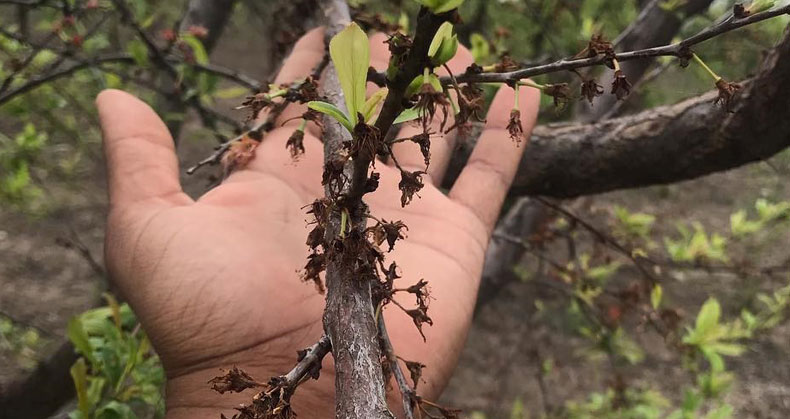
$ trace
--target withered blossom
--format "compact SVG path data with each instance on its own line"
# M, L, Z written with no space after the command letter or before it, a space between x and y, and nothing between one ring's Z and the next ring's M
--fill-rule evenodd
M380 173L372 172L370 176L366 181L364 191L365 189L365 193L371 193L378 189L380 181Z
M419 93L416 95L417 101L416 107L420 110L420 115L423 129L426 133L435 116L437 109L441 109L443 116L440 126L442 131L446 123L449 114L448 109L450 105L445 94L441 91L437 92L430 84L424 84Z
M510 114L510 118L507 127L509 134L511 139L517 143L520 143L523 137L523 127L520 118L520 111L516 109L512 109Z
M321 223L316 223L315 227L312 229L308 235L306 243L310 249L315 249L320 246L324 245L325 228Z
M571 92L569 88L567 83L560 83L556 84L550 84L546 85L543 91L545 94L551 96L553 100L555 107L562 109L567 105L571 98Z
M632 85L627 79L625 75L622 70L616 70L614 75L614 79L612 85L611 93L616 95L617 99L620 100L624 99L630 92Z
M397 240L406 238L401 230L408 230L408 227L401 221L388 222L383 219L379 225L380 232L376 239L379 245L380 245L385 239L389 247L388 251L392 251Z
M406 291L407 292L415 295L418 306L427 308L429 295L428 287L428 282L421 278L417 283L407 288Z
M591 106L595 97L601 96L604 92L603 86L598 84L595 79L587 79L582 82L581 87L581 99L587 99Z
M325 162L322 178L322 186L329 186L330 190L334 192L335 194L340 192L344 186L347 179L344 173L344 168L346 159L340 158L330 158Z
M485 118L482 116L484 103L483 90L473 84L462 85L460 94L457 96L458 100L459 110L454 119L455 123L444 132L448 133L454 129L458 129L459 133L466 132L469 128L469 120L473 118L478 122L485 122Z
M234 366L233 368L227 371L224 375L215 377L208 381L214 391L223 394L226 392L241 392L247 389L264 386L264 384L258 382L252 377L244 371Z
M320 278L320 273L326 269L326 258L324 253L314 252L307 256L308 260L304 268L302 275L302 279L305 281L312 281L315 285L319 293L323 294L325 290L324 284Z
M713 103L717 104L721 104L724 109L728 112L733 113L732 104L734 98L737 93L742 87L740 84L732 82L728 82L721 78L716 82L716 86L718 90L718 96Z
M312 101L319 100L320 96L318 92L318 82L312 77L308 77L299 85L298 89L289 89L286 99L291 102L306 103Z
M404 207L412 201L414 194L420 191L424 186L422 175L427 173L423 171L410 172L405 170L401 170L401 179L398 186L402 192L401 201L402 207Z
M364 119L360 114L359 121L354 128L352 135L352 141L346 144L350 156L354 158L361 157L369 159L375 164L375 156L379 151L383 151L385 147L378 129L375 127L364 122Z
M413 388L416 390L418 386L420 379L422 375L422 370L427 366L419 362L413 361L403 360L406 365L406 368L410 371L410 376L413 382Z
M391 54L392 59L391 63L398 65L402 64L406 55L412 47L412 41L410 37L400 32L395 32L384 42L388 44L388 48Z
M226 178L234 171L240 170L247 166L251 160L255 157L255 152L260 143L260 142L246 135L238 141L234 142L223 156L221 160L221 164L223 169L223 178Z
M304 140L304 130L298 129L293 132L289 138L286 143L286 147L289 151L292 159L294 160L298 160L300 156L305 153Z
M419 332L425 341L427 340L425 336L423 331L422 326L425 323L432 326L433 322L431 318L427 315L426 307L419 307L414 309L409 310L405 310L405 313L412 318L413 321Z
M423 156L425 165L428 166L430 161L430 144L431 144L429 132L424 132L405 139L403 140L412 142L418 145Z
M600 54L606 55L607 57L614 54L613 44L605 39L602 34L594 34L588 43L587 52L589 57L594 57Z
M248 122L249 121L257 119L262 111L273 104L272 100L268 98L268 94L263 92L254 95L246 97L245 101L235 108L236 110L245 109L249 109L251 113L247 118Z
M512 58L507 52L501 55L499 62L495 64L494 71L497 72L508 72L518 70L519 66Z

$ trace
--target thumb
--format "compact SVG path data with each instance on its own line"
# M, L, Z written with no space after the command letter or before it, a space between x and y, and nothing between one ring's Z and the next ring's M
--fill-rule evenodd
M191 200L182 190L179 180L179 169L173 141L164 123L148 105L128 93L118 90L105 90L99 94L96 100L103 136L103 143L107 167L108 184L110 203L111 207L145 202L151 204L180 205L189 204Z

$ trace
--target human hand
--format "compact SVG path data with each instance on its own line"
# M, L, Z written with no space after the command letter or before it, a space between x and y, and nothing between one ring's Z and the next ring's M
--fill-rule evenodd
M249 394L217 395L205 384L222 369L236 365L262 381L290 370L296 361L296 351L312 345L323 334L322 315L325 301L312 284L300 281L298 271L304 266L308 252L305 242L308 229L303 207L324 194L321 184L323 153L316 126L309 127L304 140L306 154L295 164L284 146L296 122L287 123L266 135L249 166L232 174L224 183L194 201L182 191L173 142L162 120L146 105L126 92L107 90L96 98L104 137L110 200L105 251L106 260L112 279L134 309L162 359L167 375L167 409L169 418L215 418L236 404L249 402ZM438 397L457 363L472 317L487 243L525 146L516 147L505 130L513 100L513 89L502 87L489 110L487 125L468 163L447 195L438 189L452 153L455 135L432 138L432 156L425 187L408 207L400 208L399 170L380 161L375 168L381 174L380 189L365 197L373 215L389 220L402 220L409 227L408 235L387 257L401 266L404 287L426 278L433 298L429 312L435 326L425 328L425 343L409 317L394 307L384 310L392 343L401 357L427 364L419 392L429 400ZM330 356L326 358L320 380L301 385L292 399L295 411L311 418L334 418L334 372ZM324 55L323 31L317 29L302 37L275 82L289 82L306 77ZM535 124L539 97L535 89L521 89L521 115L527 137ZM423 157L415 144L397 143L394 149L399 161L407 170L424 170ZM388 52L382 35L371 37L371 64L381 71L387 66ZM462 72L473 60L463 47L449 66L455 72ZM293 104L283 113L277 125L305 110ZM401 137L416 134L414 128L404 128Z

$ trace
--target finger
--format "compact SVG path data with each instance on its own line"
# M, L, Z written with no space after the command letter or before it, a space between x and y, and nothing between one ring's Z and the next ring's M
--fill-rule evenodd
M325 53L324 28L320 27L307 32L294 46L292 53L285 61L273 84L279 85L283 84L288 85L298 80L304 79L310 76L323 59ZM275 122L277 127L282 125L291 126L298 126L300 122L300 117L307 109L306 105L298 104L289 104ZM308 130L315 135L320 135L320 131L314 123L308 124ZM268 112L260 114L259 121L268 117Z
M437 115L432 124L432 131L438 134L431 137L431 145L430 164L427 171L429 181L436 185L440 184L447 169L448 164L456 143L456 129L445 135L440 132L441 115ZM424 157L418 145L412 142L400 142L393 145L393 152L398 162L404 169L412 171L425 169ZM475 61L472 55L464 46L460 45L456 54L447 64L453 74L459 74ZM422 133L422 128L409 123L401 131L398 138L407 138ZM437 68L437 74L444 76L448 74L445 67ZM453 100L457 100L454 94L454 90L450 90ZM452 121L448 121L446 127L452 125ZM452 108L448 108L448 112L452 112Z
M174 143L164 123L150 107L135 97L125 92L117 90L103 90L96 99L104 141L104 148L107 165L108 186L111 205L123 205L146 201L165 203L171 205L185 204L191 202L190 197L183 193L179 180L178 161L175 152Z
M450 198L467 207L478 216L490 232L498 216L504 199L516 173L522 155L526 146L526 141L517 146L510 138L507 128L510 114L514 101L514 89L504 85L497 93L488 113L486 128L481 135L467 163L449 193ZM537 118L539 93L536 89L521 87L519 91L519 106L524 135L528 140Z

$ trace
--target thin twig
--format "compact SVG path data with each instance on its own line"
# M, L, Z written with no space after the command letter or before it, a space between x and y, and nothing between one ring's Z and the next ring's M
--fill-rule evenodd
M727 19L721 22L677 43L616 54L616 59L621 62L637 59L665 56L681 57L688 48L733 30L772 18L790 13L790 4L783 7L755 14L742 19ZM604 64L607 60L606 56L601 55L593 57L576 59L564 59L548 64L531 67L509 72L499 73L466 73L456 76L458 83L508 83L539 75L588 67ZM453 81L446 76L440 79L445 86Z
M413 398L415 391L409 386L404 373L400 366L387 331L383 315L378 315L378 321L379 335L386 356L401 393L402 402L404 413L406 419L414 419Z

